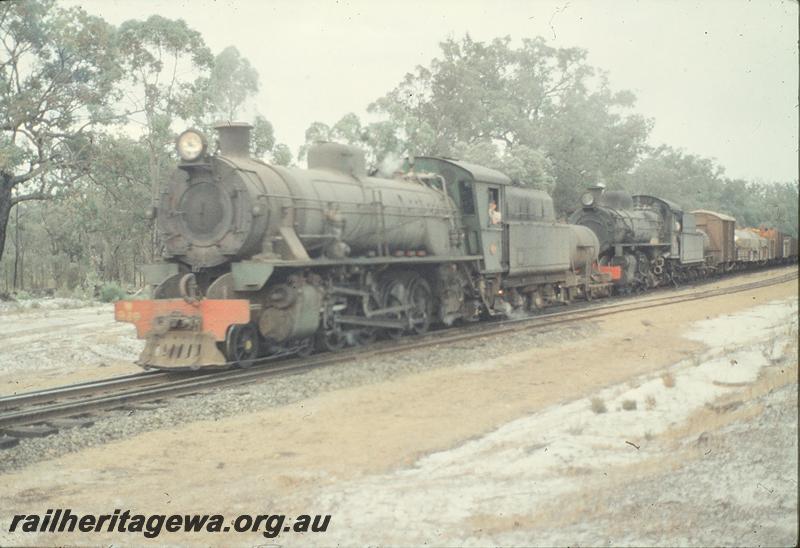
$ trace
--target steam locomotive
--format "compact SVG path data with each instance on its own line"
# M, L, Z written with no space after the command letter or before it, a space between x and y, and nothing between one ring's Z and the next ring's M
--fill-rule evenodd
M617 292L624 293L664 285L681 283L714 274L750 267L754 265L783 264L797 260L797 240L774 229L735 229L736 221L733 217L707 210L684 211L679 205L664 199L647 195L634 195L618 190L606 190L602 184L589 188L581 198L581 207L570 216L569 221L590 228L597 236L600 244L598 269L610 273Z
M589 188L581 198L581 207L570 216L569 221L590 228L598 237L600 244L600 265L612 267L612 277L618 286L631 290L649 288L672 282L681 282L707 274L705 262L705 251L709 245L708 237L704 232L697 230L694 215L683 211L679 205L665 199L647 195L631 195L624 191L607 191L602 184Z
M467 162L435 157L410 158L391 178L367 175L363 153L353 147L332 143L317 143L308 152L308 169L272 166L249 156L249 124L219 124L217 152L209 152L206 138L193 128L182 133L176 143L180 161L169 182L161 188L155 214L164 249L163 262L141 267L154 298L117 302L116 319L136 324L137 335L147 341L138 363L147 368L202 368L246 364L261 356L328 350L368 343L376 338L424 332L432 326L538 309L556 303L606 294L612 289L611 276L594 268L602 246L590 227L556 222L552 200L546 193L515 185L503 173Z

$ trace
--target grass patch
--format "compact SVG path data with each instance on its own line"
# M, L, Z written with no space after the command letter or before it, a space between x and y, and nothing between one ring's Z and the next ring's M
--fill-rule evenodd
M607 412L607 408L603 399L598 397L596 397L591 399L591 410L596 414L601 414Z
M636 410L637 408L637 404L636 400L624 400L622 403L622 409L627 411Z
M645 401L646 409L649 410L653 410L656 406L656 399L651 395L647 396L647 397Z

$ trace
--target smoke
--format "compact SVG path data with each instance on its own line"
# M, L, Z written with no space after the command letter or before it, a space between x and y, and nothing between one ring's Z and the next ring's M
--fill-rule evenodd
M389 152L377 166L377 174L383 177L392 177L395 172L402 168L404 157L394 152Z

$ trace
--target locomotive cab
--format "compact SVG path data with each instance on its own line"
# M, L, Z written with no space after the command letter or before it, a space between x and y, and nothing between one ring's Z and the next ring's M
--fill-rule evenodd
M681 265L701 263L705 261L705 249L707 245L707 236L697 230L695 216L690 213L685 213L679 205L666 199L648 195L633 195L634 207L656 211L663 221L660 228L660 237L662 241L670 243L669 256L678 259Z
M487 287L487 307L491 310L525 307L525 302L533 302L537 308L555 301L568 302L573 291L589 295L594 262L598 255L599 244L596 236L587 228L557 222L552 199L546 192L514 184L508 177L497 171L473 164L447 158L419 157L414 160L413 168L436 173L444 178L449 194L459 209L468 253L481 256L480 272ZM407 161L406 170L412 167Z
M482 273L497 273L502 272L507 261L504 251L505 229L507 214L507 189L511 184L510 178L495 170L478 165L447 158L427 157L415 157L413 163L406 161L405 170L436 173L444 179L448 195L455 203L460 213L467 254L483 256Z

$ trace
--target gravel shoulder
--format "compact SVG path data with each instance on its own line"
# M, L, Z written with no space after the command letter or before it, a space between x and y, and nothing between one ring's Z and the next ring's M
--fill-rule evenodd
M125 507L148 513L332 513L332 530L318 536L286 535L276 539L280 545L429 544L519 545L680 544L781 544L796 537L797 496L796 417L797 349L786 342L796 340L797 284L793 282L688 304L631 312L544 333L520 333L511 340L482 339L379 359L367 359L286 379L179 400L161 409L114 415L89 429L68 430L48 438L24 441L14 450L0 452L0 482L7 511L0 514L0 544L106 543L140 545L147 540L137 535L7 535L9 514L63 507L102 513ZM158 543L252 545L265 541L258 533L206 536L173 534L156 539ZM742 344L720 343L715 332L742 336L730 326L757 324L764 328ZM694 341L686 332L702 330L701 322L734 317ZM745 537L745 518L760 524L761 536ZM735 498L745 483L753 486L752 497ZM606 414L591 411L597 397L607 406ZM622 409L626 400L636 400L637 410ZM662 378L666 372L676 379L671 389ZM763 500L758 483L773 491ZM772 442L774 452L757 451ZM734 370L729 360L748 365ZM657 401L649 410L648 395ZM755 311L752 317L733 316Z
M71 302L72 308L57 308L57 300L44 300L42 306L35 308L0 310L0 394L6 395L38 389L141 371L133 362L143 347L143 342L135 339L135 326L113 322L113 305Z

